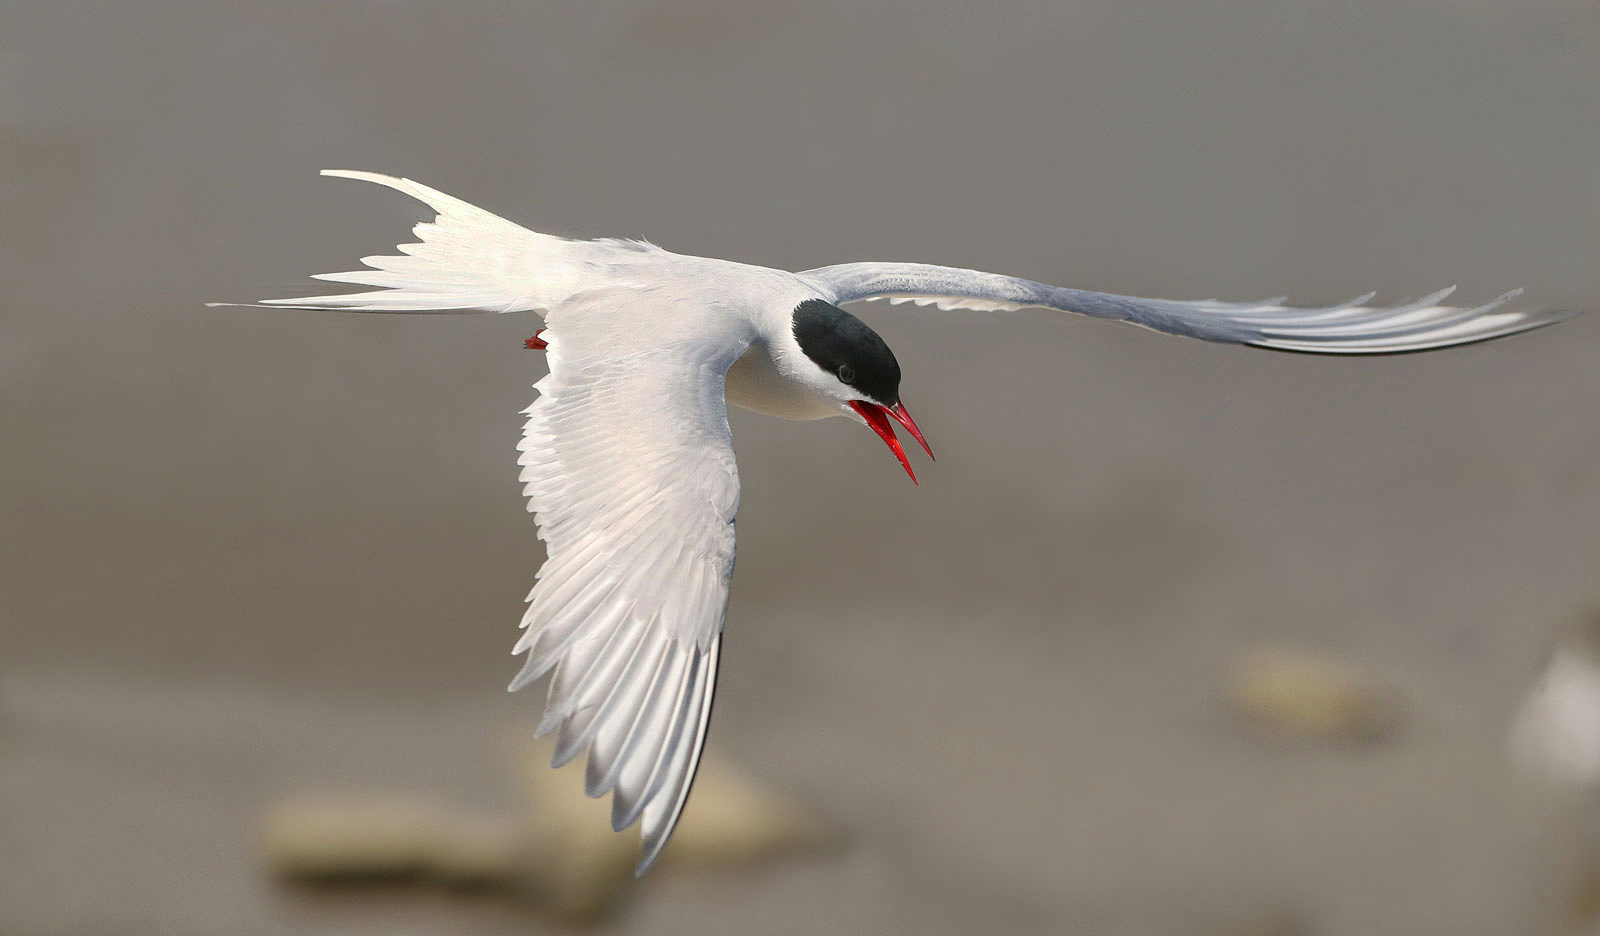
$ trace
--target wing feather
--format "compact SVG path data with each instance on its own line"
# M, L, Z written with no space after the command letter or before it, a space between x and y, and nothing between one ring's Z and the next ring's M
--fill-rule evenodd
M1326 308L1290 308L1282 297L1247 303L1147 299L1059 287L1010 276L924 264L866 262L825 267L800 274L838 302L879 299L952 309L1003 310L1039 307L1125 322L1169 334L1285 351L1361 355L1406 353L1494 339L1552 324L1577 313L1570 310L1501 310L1522 292L1517 289L1477 308L1441 305L1453 291L1453 286L1398 307L1368 307L1372 293Z
M713 694L707 690L695 693L701 702L698 708L686 709L684 729L675 739L664 770L660 788L646 795L644 808L641 813L641 835L644 845L644 852L635 872L642 874L659 856L684 809L692 781L700 759L713 705ZM720 655L720 637L712 643L698 663L698 684L708 687L714 684Z
M588 328L590 312L568 305L551 318L547 336L551 373L536 385L542 395L528 411L519 458L524 489L549 555L532 590L516 650L528 655L511 688L516 689L553 670L540 732L557 734L553 762L557 767L586 753L585 788L590 796L612 795L612 821L619 830L645 818L640 874L657 858L678 819L703 746L734 553L733 519L739 493L724 400L724 374L747 344L728 340L600 353L589 343L617 338L615 323Z

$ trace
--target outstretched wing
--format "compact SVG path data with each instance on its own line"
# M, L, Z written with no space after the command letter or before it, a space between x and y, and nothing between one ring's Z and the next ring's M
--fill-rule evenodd
M528 652L525 665L510 687L514 691L553 669L542 733L558 731L555 767L587 751L586 792L596 797L613 792L612 823L619 831L642 817L642 873L658 857L682 811L706 735L735 549L734 518L740 493L724 398L725 374L749 340L713 330L672 342L629 347L625 337L637 295L611 296L625 308L604 310L605 295L564 307L545 334L551 373L535 385L542 395L530 408L520 449L524 489L549 553L530 598L516 652Z
M372 269L313 275L314 279L380 288L371 291L309 297L261 300L260 305L367 312L515 311L548 310L584 289L613 284L631 264L662 255L660 249L644 242L614 239L573 240L535 232L449 195L411 180L362 171L324 170L322 175L373 182L415 197L438 214L412 228L419 242L399 245L399 255L364 257L361 262Z
M1472 308L1441 305L1454 289L1445 289L1408 304L1392 307L1369 306L1373 293L1325 309L1283 306L1284 298L1253 302L1185 301L1146 299L1059 287L999 274L922 264L861 262L826 267L801 273L838 302L876 299L979 310L1017 309L1034 306L1125 322L1169 334L1288 351L1340 354L1385 354L1419 351L1498 338L1550 324L1574 315L1573 311L1510 310L1506 306L1522 292L1514 290L1486 304Z

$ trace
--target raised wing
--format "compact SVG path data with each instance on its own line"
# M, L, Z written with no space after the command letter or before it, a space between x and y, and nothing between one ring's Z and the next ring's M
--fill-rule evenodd
M513 652L528 652L525 665L510 687L514 691L554 669L540 734L558 731L554 767L587 751L586 792L596 797L613 792L612 826L620 831L642 817L644 854L637 870L642 874L661 852L684 806L706 736L735 547L734 521L740 489L723 398L726 371L749 342L687 341L633 350L605 345L608 327L588 327L593 316L569 307L546 334L551 373L535 385L542 395L528 410L520 459L529 509L535 513L548 554L521 625L526 630Z
M428 205L438 216L412 228L419 242L399 245L399 255L364 257L361 262L372 269L313 275L314 279L381 288L363 292L260 301L260 305L367 312L516 311L548 310L584 289L613 284L631 264L661 255L660 249L644 242L614 239L572 240L535 232L447 194L408 179L352 170L323 170L322 175L373 182L409 195Z
M1573 311L1507 310L1506 306L1522 292L1516 289L1486 304L1470 308L1441 305L1454 289L1445 289L1408 304L1392 307L1368 306L1372 293L1326 308L1297 308L1283 305L1283 298L1254 302L1184 301L1147 299L1065 288L998 274L922 264L861 262L826 267L801 273L838 302L876 299L979 310L1017 309L1035 306L1125 322L1169 334L1287 351L1367 355L1412 352L1488 340L1552 324L1577 313Z

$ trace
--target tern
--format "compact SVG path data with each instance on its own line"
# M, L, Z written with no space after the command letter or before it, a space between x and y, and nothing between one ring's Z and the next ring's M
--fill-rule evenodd
M369 291L262 301L267 306L384 313L537 312L545 325L526 344L546 352L549 373L537 382L518 451L525 496L548 554L530 594L513 654L527 653L512 692L552 672L540 734L557 732L554 767L587 753L585 789L592 798L612 793L612 826L619 831L641 822L640 875L658 858L683 810L706 738L735 552L735 521L740 489L727 414L728 403L790 420L847 417L872 429L916 482L893 424L903 427L931 458L927 440L900 398L901 366L882 338L841 304L877 299L980 311L1039 308L1119 321L1178 336L1285 351L1356 355L1414 352L1494 339L1554 323L1574 313L1508 310L1519 289L1473 309L1442 305L1451 288L1398 307L1368 306L1372 293L1326 308L1289 307L1282 298L1253 302L1155 300L1058 287L1005 275L914 263L854 262L795 273L730 261L675 254L642 240L565 238L535 232L415 181L367 172L328 169L323 175L374 182L414 197L436 214L413 229L418 242L399 246L399 255L364 257L365 270L317 275L315 279L377 288Z

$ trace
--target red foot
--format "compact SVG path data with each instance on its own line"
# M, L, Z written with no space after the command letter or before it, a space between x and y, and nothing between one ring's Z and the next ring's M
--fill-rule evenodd
M538 337L547 329L541 329L536 332L534 336L525 340L525 348L533 350L544 350L548 348L548 343Z

